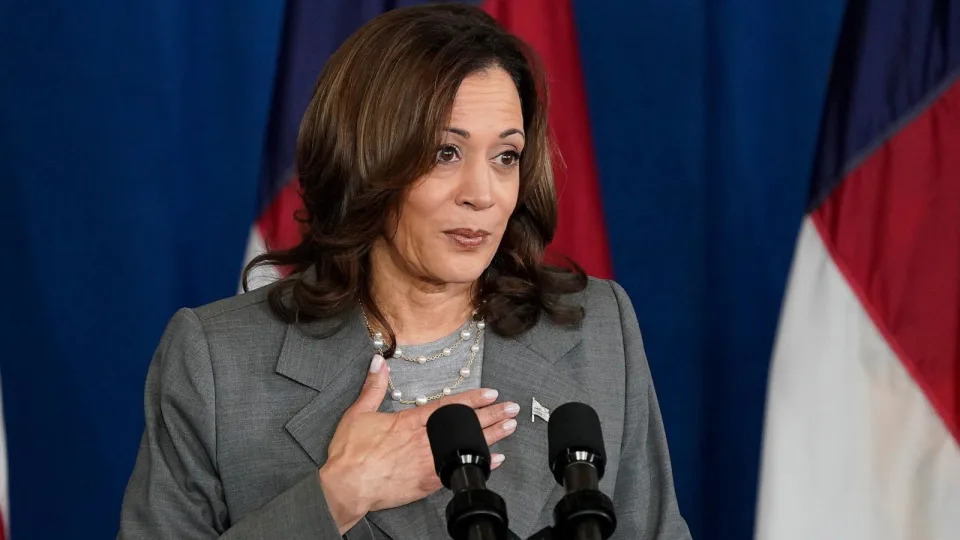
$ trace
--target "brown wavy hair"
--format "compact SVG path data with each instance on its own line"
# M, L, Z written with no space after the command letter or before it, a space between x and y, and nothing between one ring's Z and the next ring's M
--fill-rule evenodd
M244 271L244 288L251 270L260 265L280 266L294 272L269 290L270 309L285 322L304 322L346 314L362 302L370 315L386 328L390 343L395 343L395 335L370 297L370 251L375 239L385 231L385 221L401 206L405 190L433 168L440 139L461 81L471 73L501 67L514 80L521 102L526 143L520 162L520 193L498 250L476 286L478 313L496 333L511 337L534 327L543 313L559 325L577 325L584 317L583 307L565 302L562 296L584 290L588 279L582 269L568 258L565 267L546 264L543 252L555 233L557 214L547 123L547 87L544 72L531 48L480 9L464 5L444 4L397 9L375 18L352 35L326 63L300 126L295 161L304 208L295 215L304 230L300 243L291 249L269 251L251 261Z

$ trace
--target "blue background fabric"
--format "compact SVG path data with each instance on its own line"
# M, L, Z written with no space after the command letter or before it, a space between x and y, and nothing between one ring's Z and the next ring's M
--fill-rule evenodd
M249 229L259 207L264 148L284 27L284 3L168 0L77 2L13 0L0 5L0 201L8 248L1 275L10 293L1 312L4 352L0 357L8 449L13 538L105 538L115 535L122 491L133 464L143 423L142 390L146 369L166 321L180 305L196 306L234 293ZM591 123L616 279L630 292L638 312L666 424L681 508L697 539L743 539L752 534L767 366L797 229L804 209L817 130L843 5L830 0L778 4L759 0L657 2L653 1L573 0ZM316 30L342 36L392 2L316 0L330 10L329 27Z
M575 2L595 146L616 279L630 292L640 321L666 427L680 506L696 539L744 539L752 535L768 364L795 240L805 206L817 133L833 52L844 6L839 2L769 2L762 0L621 3L614 0Z

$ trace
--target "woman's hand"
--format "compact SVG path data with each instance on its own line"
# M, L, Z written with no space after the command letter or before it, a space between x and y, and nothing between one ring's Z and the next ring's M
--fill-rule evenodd
M513 403L494 403L498 392L488 389L472 390L442 398L424 406L393 413L379 413L378 409L386 393L389 369L382 357L375 355L366 380L357 400L342 416L328 449L328 458L318 473L324 496L342 535L370 511L396 507L418 500L438 490L442 485L434 469L434 463L425 428L427 420L433 411L446 404L461 403L475 408L489 446L514 432L516 421L511 419L519 412L519 406ZM505 457L494 453L492 468L497 468Z

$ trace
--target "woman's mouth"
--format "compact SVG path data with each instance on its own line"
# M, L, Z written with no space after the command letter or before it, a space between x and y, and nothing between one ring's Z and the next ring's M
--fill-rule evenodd
M457 246L464 248L474 248L482 245L490 234L488 231L475 229L460 228L443 231Z

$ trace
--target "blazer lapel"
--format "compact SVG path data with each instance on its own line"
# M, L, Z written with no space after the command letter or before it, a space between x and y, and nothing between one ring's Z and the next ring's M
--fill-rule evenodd
M343 413L357 398L367 373L367 369L373 353L366 330L358 313L352 313L341 319L320 321L304 325L289 325L276 369L277 373L318 391L316 395L286 423L285 429L319 467L326 461L328 444Z
M491 332L486 335L481 377L483 386L499 390L499 401L514 401L522 407L517 417L518 425L514 433L492 447L492 451L502 453L507 457L502 466L492 473L487 486L506 500L511 530L524 539L552 521L552 508L547 508L551 501L560 497L561 490L549 469L548 456L547 423L538 418L531 418L533 398L551 410L568 401L588 401L576 381L575 367L584 363L576 361L582 357L580 348L581 336L578 330L561 328L542 321L538 326L515 339L499 337Z

